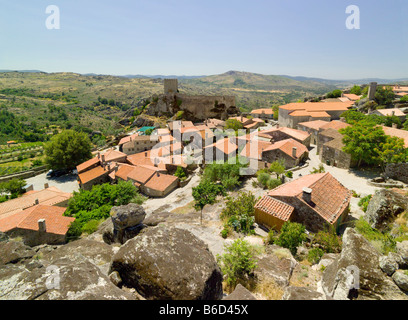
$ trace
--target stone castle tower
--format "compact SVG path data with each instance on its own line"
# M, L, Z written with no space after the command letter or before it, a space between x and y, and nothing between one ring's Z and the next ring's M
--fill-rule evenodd
M164 93L165 95L170 94L176 94L178 91L178 80L176 79L164 79Z

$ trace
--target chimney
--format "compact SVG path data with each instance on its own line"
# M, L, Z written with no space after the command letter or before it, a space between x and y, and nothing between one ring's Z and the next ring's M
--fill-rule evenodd
M313 201L311 200L312 194L312 189L306 187L304 188L303 189L303 193L302 197L305 202L310 203Z
M292 155L295 159L297 154L297 149L298 148L294 147L292 149Z
M35 200L35 205L38 205L39 203L39 199L37 197Z
M160 174L157 170L156 175L157 173L157 177L160 177Z
M39 218L38 223L39 232L46 232L46 223L45 219L40 219Z
M118 165L116 163L114 170L116 173L118 170Z
M280 127L279 123L278 125L277 123L277 129L281 128Z
M145 155L146 158L148 154L148 153L146 150Z
M45 189L49 188L49 184L48 183L44 183L44 189Z
M97 155L98 159L100 159L100 152L98 152Z
M395 116L395 111L392 111L391 116Z
M243 122L243 116L241 114L241 122Z
M103 154L102 156L101 154L102 164L106 163L105 162L105 155Z

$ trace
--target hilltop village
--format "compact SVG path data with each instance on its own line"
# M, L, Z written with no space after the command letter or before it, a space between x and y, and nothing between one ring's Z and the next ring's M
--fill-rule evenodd
M132 123L138 123L126 135L117 137L117 144L93 152L90 158L76 166L74 191L46 183L38 190L31 186L19 197L0 203L0 277L1 299L173 299L244 300L249 299L286 300L408 299L408 164L408 136L406 116L408 109L408 86L384 86L374 83L270 108L263 108L244 113L237 108L234 96L194 96L179 93L177 79L164 79L164 94L153 96L149 105ZM46 268L57 265L60 275L68 280L58 289L47 286ZM249 258L238 266L230 264L245 257ZM167 118L165 125L154 119ZM131 122L127 118L120 120L123 125Z

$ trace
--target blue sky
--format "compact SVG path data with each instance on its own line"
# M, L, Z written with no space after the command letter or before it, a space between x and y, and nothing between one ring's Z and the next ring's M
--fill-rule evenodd
M404 0L267 0L119 0L115 1L93 0L80 1L76 0L0 0L0 69L37 69L49 72L69 72L123 75L127 74L202 75L218 74L231 70L245 71L266 74L281 74L338 79L354 79L370 77L393 78L408 78L408 1ZM47 5L57 5L60 10L60 30L48 30L44 24L48 16L45 12ZM348 5L357 5L360 9L360 30L347 30L345 23L347 18L346 9Z

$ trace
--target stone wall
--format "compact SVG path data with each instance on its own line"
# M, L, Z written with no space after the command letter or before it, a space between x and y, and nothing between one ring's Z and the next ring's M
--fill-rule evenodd
M171 117L182 111L181 117L185 120L189 120L194 122L203 121L209 118L215 118L225 120L232 116L239 115L240 113L239 108L236 107L235 96L216 96L186 95L174 94L176 95L165 95L159 96L157 100L152 102L148 107L146 111L147 114L153 116L166 116Z
M391 163L386 166L385 173L386 177L396 180L406 183L408 183L408 163L403 163L395 164Z

